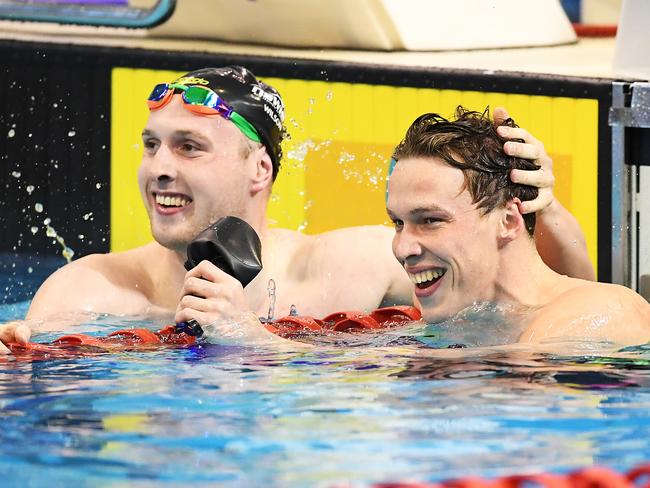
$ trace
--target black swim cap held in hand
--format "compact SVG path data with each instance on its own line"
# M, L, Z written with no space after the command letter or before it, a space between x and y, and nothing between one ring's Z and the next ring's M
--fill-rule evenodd
M280 95L276 89L258 80L252 72L242 66L227 66L219 68L205 68L190 72L184 75L174 82L189 86L197 85L208 87L219 95L229 105L255 127L261 138L273 163L273 180L277 176L282 156L281 142L286 137L286 130L283 124L284 120L284 104Z
M228 216L219 220L203 231L188 245L187 252L188 258L184 267L189 271L202 260L208 260L225 272L234 277L245 287L257 276L262 269L261 254L261 243L259 237L253 228L245 221L233 216Z
M203 231L188 245L187 252L188 258L184 266L188 271L203 260L208 260L225 272L237 279L245 287L257 276L262 269L261 254L261 243L259 237L253 228L246 222L234 216L228 216L219 220ZM204 332L200 324L194 319L176 324L176 332L198 337L202 336Z

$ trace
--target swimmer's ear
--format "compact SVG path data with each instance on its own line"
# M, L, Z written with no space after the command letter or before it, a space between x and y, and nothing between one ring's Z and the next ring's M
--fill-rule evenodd
M254 155L255 171L253 175L251 191L258 192L271 187L273 180L273 166L272 161L264 145L254 151Z
M503 246L519 237L523 233L527 232L520 207L522 201L518 198L514 198L506 202L499 223L498 235L499 247Z

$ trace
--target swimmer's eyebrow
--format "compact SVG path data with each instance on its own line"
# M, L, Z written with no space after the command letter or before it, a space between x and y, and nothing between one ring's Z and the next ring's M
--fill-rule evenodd
M418 207L410 210L409 214L414 215L418 215L425 214L433 212L438 212L451 213L446 209L435 204L431 204L433 205Z
M176 139L198 139L204 141L206 140L206 137L202 134L198 132L194 131L186 130L178 130L173 132L173 137ZM142 138L149 137L157 137L155 132L151 130L145 128L142 132Z
M444 208L434 204L433 205L418 207L411 209L407 214L412 217L416 217L420 216L424 214L430 214L434 212L441 212L451 216L451 212ZM389 217L393 220L397 218L391 210L387 208L386 210Z

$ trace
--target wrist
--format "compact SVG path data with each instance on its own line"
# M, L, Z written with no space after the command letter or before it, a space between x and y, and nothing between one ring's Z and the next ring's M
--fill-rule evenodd
M540 217L542 216L547 217L555 215L559 213L561 206L554 195L551 199L550 203L546 206L537 211L537 216Z

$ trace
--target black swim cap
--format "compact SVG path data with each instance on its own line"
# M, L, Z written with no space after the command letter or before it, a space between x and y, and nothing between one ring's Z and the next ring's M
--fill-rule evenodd
M286 133L283 123L284 119L284 105L280 95L274 88L258 80L252 72L242 66L227 66L219 68L203 68L186 74L174 82L189 86L196 85L208 87L219 95L238 113L254 126L261 138L273 163L273 180L277 176L282 156L281 143Z

